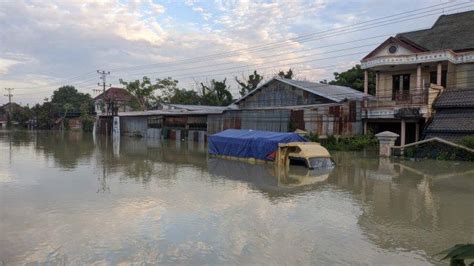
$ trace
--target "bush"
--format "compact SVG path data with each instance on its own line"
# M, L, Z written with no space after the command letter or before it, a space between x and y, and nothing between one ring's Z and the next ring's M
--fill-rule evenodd
M468 135L470 136L466 136L459 140L458 143L459 144L469 148L474 149L474 135Z
M334 136L330 136L321 144L330 150L351 151L358 151L369 148L375 148L378 142L376 138L372 135L358 135L350 137L337 138Z
M85 132L92 132L93 130L94 123L94 119L92 117L86 116L88 117L84 117L80 120L82 120L82 130Z
M319 141L319 136L317 134L311 133L310 133L307 137L309 141L314 142L319 142L320 140Z
M467 151L464 149L442 143L435 141L424 143L415 146L409 147L404 150L404 156L411 158L423 158L439 160L453 160L474 161L474 153Z

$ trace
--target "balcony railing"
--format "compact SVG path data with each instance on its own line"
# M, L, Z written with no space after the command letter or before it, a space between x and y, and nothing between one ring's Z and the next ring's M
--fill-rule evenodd
M374 98L368 100L366 107L369 108L393 107L398 106L417 106L424 105L428 104L428 95L429 89L425 89L421 90L414 90L397 92L390 96L377 96Z

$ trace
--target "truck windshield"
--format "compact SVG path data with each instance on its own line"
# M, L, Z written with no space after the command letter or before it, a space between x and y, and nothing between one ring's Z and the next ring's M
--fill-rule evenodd
M309 160L310 166L310 168L315 169L330 169L334 168L335 165L331 158L315 157L317 158L310 158Z

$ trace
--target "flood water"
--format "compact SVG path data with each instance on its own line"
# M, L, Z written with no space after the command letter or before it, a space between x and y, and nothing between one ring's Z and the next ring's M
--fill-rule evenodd
M0 260L4 265L43 264L53 265L70 264L114 265L119 264L204 264L219 265L252 264L268 265L349 264L400 264L411 265L440 264L436 253L458 243L474 242L474 163L433 161L407 162L378 158L372 153L333 152L337 167L330 173L310 172L299 166L293 166L288 176L277 177L271 165L252 165L240 162L207 158L205 144L178 142L163 142L125 138L118 142L79 133L41 132L37 133L1 131L0 137Z

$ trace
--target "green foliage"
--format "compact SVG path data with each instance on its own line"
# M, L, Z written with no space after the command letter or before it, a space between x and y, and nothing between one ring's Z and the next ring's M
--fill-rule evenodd
M325 80L319 82L334 85L347 86L359 91L364 91L364 71L358 63L357 65L346 71L339 73L334 71L334 80L328 82ZM373 72L369 72L369 93L374 95L375 91L375 75Z
M119 80L122 85L124 85L125 90L126 90L136 98L138 107L141 110L147 110L152 104L156 99L154 93L158 88L158 84L153 84L148 77L144 76L141 81L137 80L129 82L126 82L122 79Z
M43 105L37 104L33 107L32 108L33 117L35 117L37 121L37 125L38 129L48 129L52 128L54 120L53 111L53 104L47 101L42 104Z
M321 144L330 150L351 151L359 151L364 149L375 148L377 145L377 140L371 133L366 135L356 135L356 136L336 138L335 136L329 136L326 140L321 142Z
M423 158L441 160L453 160L474 161L474 153L468 151L464 149L439 142L435 141L419 144L415 146L409 147L404 149L404 156L410 158Z
M22 107L18 106L18 107L12 109L11 120L16 122L22 127L26 126L26 125L28 121L32 116L32 112L28 106L24 107Z
M86 116L88 117L81 117L82 126L82 130L85 132L92 132L93 130L94 123L94 119L90 116Z
M82 130L85 132L93 132L94 118L89 112L88 107L86 103L85 102L82 106L81 104L81 114Z
M474 135L470 135L462 138L458 141L459 144L469 148L472 149L474 149Z
M168 102L170 103L177 104L184 104L199 105L201 102L201 98L197 92L193 90L180 89L176 89L178 90L175 90L173 95L169 98Z
M259 83L263 80L263 76L259 75L255 69L253 73L254 74L249 75L247 81L242 80L242 81L235 77L236 82L240 85L241 88L239 92L242 97L251 91L257 88Z
M89 106L89 110L92 111L93 107L92 99L90 95L78 92L73 86L64 86L59 88L53 92L53 96L51 98L51 103L53 108L52 112L59 112L63 113L70 112L79 112L81 107L85 102Z
M279 77L289 79L293 79L294 75L293 70L291 68L285 73L284 71L280 71L278 74Z
M182 89L178 87L178 81L170 77L163 79L157 79L157 85L160 95L157 99L158 101L176 104L190 104L197 105L201 103L201 99L197 92L193 90Z
M320 140L319 141L319 137L318 135L311 132L307 137L309 141L314 142L319 142Z
M206 85L203 83L201 83L201 104L206 105L221 106L225 106L231 104L233 100L232 94L230 93L229 88L226 84L226 78L222 81L217 81L213 79L210 83Z

